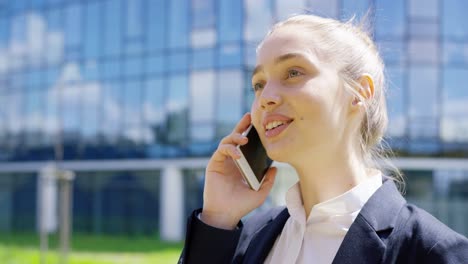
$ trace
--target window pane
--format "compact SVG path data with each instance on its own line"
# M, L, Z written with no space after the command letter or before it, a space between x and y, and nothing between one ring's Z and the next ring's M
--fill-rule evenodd
M433 41L421 40L417 39L413 39L409 41L409 47L408 52L412 62L419 63L424 63L437 64L439 56L438 57L439 52L438 43Z
M211 122L214 118L214 94L215 76L213 71L195 71L191 73L190 80L190 97L191 101L190 112L190 120L192 123L201 122Z
M443 29L443 34L445 38L467 39L468 35L468 17L466 14L466 10L468 10L468 1L462 0L444 0L442 9L443 11L442 23Z
M443 43L443 60L445 64L455 64L468 66L468 42L463 43L453 42L452 42L447 41Z
M406 128L406 118L407 112L406 107L404 103L405 94L406 90L404 86L405 70L399 67L388 67L387 69L389 84L387 95L387 104L388 108L389 124L387 133L391 136L404 136Z
M167 14L168 8L167 1L148 1L147 4L148 11L147 12L147 20L149 25L146 30L147 40L147 49L151 51L157 51L163 49L165 46L165 30L167 26Z
M85 33L84 36L84 53L86 58L95 58L99 56L100 32L101 25L100 23L100 15L102 11L101 7L99 2L95 3L91 2L86 7Z
M369 1L367 0L345 0L347 1L342 1L342 12L341 17L343 20L347 20L354 16L358 19L359 19L364 15L365 15L369 7Z
M439 0L410 0L409 3L409 15L413 17L424 18L436 19L438 18L438 14L439 6L438 8Z
M142 0L128 0L130 1L126 1L126 17L127 21L126 26L126 36L132 38L141 36L143 31L143 5Z
M215 23L214 5L214 1L212 0L193 0L192 3L192 14L193 18L192 20L193 22L192 27L195 29L207 28L213 26Z
M181 48L185 47L189 44L188 39L188 13L189 15L188 8L189 4L187 0L174 0L170 2L169 31L169 48Z
M121 14L122 8L122 2L118 0L109 0L105 2L104 13L104 26L103 31L104 41L104 45L103 51L105 55L113 55L115 56L121 54L121 50L122 42L121 44L122 34L121 30L122 28L122 23L121 16L115 14Z
M405 1L401 0L395 0L391 1L383 0L376 0L376 14L375 16L376 20L375 24L376 30L376 34L377 38L404 37L405 29Z
M166 64L167 56L161 55L154 55L156 56L151 56L147 57L146 62L146 73L149 74L161 74L167 71L166 66Z
M126 125L131 124L137 124L141 123L141 109L142 103L141 105L142 95L142 86L141 82L137 81L131 81L126 83L124 93L125 95L123 99L125 107L124 110L124 122Z
M214 50L212 49L195 49L194 51L193 49L192 60L192 68L196 70L210 68L212 68L214 64Z
M217 137L219 138L223 137L232 130L243 114L243 94L244 88L243 75L240 70L223 70L218 73L216 89L217 89L216 107Z
M305 0L286 0L288 1L280 0L276 0L276 18L279 20L283 20L289 17L294 14L302 13L305 7ZM329 2L334 2L332 1L326 1Z
M221 45L219 48L219 53L218 58L220 67L238 67L242 64L242 60L243 56L242 51L240 47L240 45L230 44L232 45Z
M314 12L314 13L327 17L337 18L338 12L338 0L331 0L327 1L319 0L310 0L309 3L310 3L310 7Z
M245 40L255 42L260 41L265 36L273 22L273 16L270 1L266 0L244 0L245 15L244 36Z
M125 59L124 69L124 73L126 77L138 77L142 75L143 71L143 61L141 57L129 57Z
M410 67L409 72L409 107L410 105L409 113L411 117L436 117L438 113L438 107L439 103L438 96L438 83L439 85L438 71L437 67Z
M174 75L170 77L168 87L169 91L166 109L170 112L167 119L168 125L168 142L178 145L187 143L188 105L188 81L186 75Z
M82 112L81 115L82 120L81 129L81 133L84 138L89 141L93 140L96 138L98 131L98 125L100 121L101 90L102 90L101 84L95 81L91 82L83 82L79 88L82 92L81 103L80 107Z
M103 88L103 92L101 101L102 105L102 109L101 130L104 135L106 140L113 141L120 133L121 128L121 124L123 120L122 115L123 117L122 109L124 109L122 98L122 91L120 81L114 82L107 82L102 84Z
M442 113L442 137L444 141L468 141L468 90L460 87L460 83L464 84L468 82L468 68L449 68L444 71L444 86L443 93L444 97Z
M218 38L220 42L238 41L241 39L242 29L242 20L243 16L242 7L242 1L222 0L218 1L219 6L218 29Z
M65 10L65 39L66 39L65 43L68 47L72 46L73 47L78 47L81 43L81 36L82 30L81 28L82 22L81 18L82 14L82 5L80 4L69 5Z
M82 95L79 85L75 84L65 84L61 85L54 86L54 92L56 96L60 103L59 104L58 113L61 118L63 126L64 136L64 140L73 140L77 138L80 130L80 101L79 99Z
M423 38L436 39L439 35L439 23L436 21L419 21L415 20L417 21L411 21L410 24L410 35L413 37L419 37Z
M147 142L164 143L166 142L167 135L164 121L166 116L165 103L165 84L163 78L152 78L146 82L145 95L143 99L143 109L144 123L151 129L151 133L147 137Z
M189 65L188 56L187 52L183 51L179 51L181 52L175 52L170 54L169 57L169 69L171 72L176 71L184 71L188 70Z
M102 72L103 78L108 79L116 79L120 77L121 76L120 69L122 63L120 63L120 60L114 59L108 59L110 60L106 60L101 64L103 65Z

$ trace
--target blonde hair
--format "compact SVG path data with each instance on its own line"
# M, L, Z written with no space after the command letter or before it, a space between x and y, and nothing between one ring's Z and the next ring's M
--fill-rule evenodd
M287 26L301 26L310 33L314 35L314 49L321 60L327 63L333 63L338 69L339 74L343 81L345 89L362 102L366 113L360 125L360 132L359 144L362 155L363 161L367 167L378 168L392 174L395 181L399 184L400 190L404 192L403 176L399 170L390 162L389 157L393 154L383 138L387 127L388 121L385 94L386 87L385 78L385 66L376 46L365 27L368 23L362 22L355 26L354 17L345 23L333 19L320 17L312 15L295 15L274 25L267 36L271 35L274 31ZM372 77L374 84L374 97L370 100L365 100L356 88L361 86L358 81L364 74L368 74Z

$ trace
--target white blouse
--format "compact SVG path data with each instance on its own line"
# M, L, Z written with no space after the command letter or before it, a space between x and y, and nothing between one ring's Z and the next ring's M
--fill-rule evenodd
M348 230L364 205L372 195L382 184L382 176L381 172L377 170L372 170L372 176L350 190L336 197L313 206L310 214L306 222L305 210L303 206L299 184L298 182L290 188L286 195L286 203L290 216L267 257L265 263L271 264L298 263L312 263L317 264L326 263L328 264L332 262Z

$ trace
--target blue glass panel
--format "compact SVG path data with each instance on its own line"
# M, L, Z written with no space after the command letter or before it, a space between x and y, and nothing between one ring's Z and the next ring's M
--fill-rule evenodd
M47 86L51 86L56 82L58 81L59 74L60 72L58 67L51 67L47 68L45 73L46 75L46 82Z
M115 56L121 54L122 42L122 28L123 26L121 12L122 14L122 1L118 0L109 0L105 2L104 11L104 26L103 28L104 44L103 51L106 56L113 55Z
M99 56L100 52L99 48L100 42L101 26L100 19L102 11L100 2L90 2L86 7L85 31L84 40L84 50L85 58L95 58Z
M215 133L215 129L214 125L209 123L210 124L192 124L190 128L191 140L193 142L209 142L213 140Z
M439 0L410 0L409 3L409 15L412 17L431 19L438 19L439 4Z
M212 0L193 0L192 3L192 28L196 29L205 28L213 26L215 22L214 5L214 1Z
M214 50L212 49L195 49L194 51L193 49L192 60L192 68L196 70L201 69L212 68L214 64Z
M141 36L143 32L143 1L141 0L132 0L124 2L128 5L126 5L126 21L127 19L126 28L126 36L132 38Z
M135 55L141 55L143 51L143 42L139 39L135 39L137 40L127 41L125 49L125 53L130 56Z
M358 19L362 18L366 13L369 8L369 0L344 0L346 1L342 1L341 19L346 20L350 19L354 16Z
M401 41L395 41L378 41L377 44L379 48L379 51L385 63L386 64L390 65L391 64L401 64L405 63L407 58L406 53L405 42Z
M243 15L242 8L242 1L220 0L218 6L219 4L219 15L217 24L218 38L221 43L226 42L240 41L242 36Z
M167 24L168 5L166 5L167 1L148 1L148 6L147 17L148 25L146 34L147 38L147 49L151 51L157 51L163 49L165 46L165 38L166 40L165 32Z
M169 70L172 71L184 71L188 70L189 65L188 56L187 52L183 51L179 51L181 52L174 52L169 55Z
M218 63L220 67L228 67L235 66L233 67L239 66L242 64L243 60L243 53L241 48L240 45L234 44L230 45L223 45L219 47L218 59Z
M154 55L156 56L151 56L147 57L146 62L146 73L149 74L160 74L165 73L167 69L167 65L166 61L167 57L163 55Z
M443 43L443 60L445 64L450 65L461 65L468 66L468 42L455 42L447 41Z
M123 119L122 117L123 115L122 110L124 109L123 100L123 94L121 85L121 81L110 81L101 83L103 91L101 101L102 105L101 109L102 113L101 124L100 128L105 137L105 139L112 142L120 133L121 128Z
M466 10L468 10L468 2L464 0L444 0L442 9L443 11L442 22L443 32L443 36L446 38L464 39L468 38L468 17L466 14Z
M47 18L47 29L50 31L62 31L63 24L62 19L62 9L54 8L53 9L49 9L46 14Z
M152 78L147 81L146 84L143 101L143 114L144 124L151 129L151 135L148 141L163 143L167 137L166 132L165 122L166 118L165 103L166 86L163 78Z
M31 7L35 8L39 8L43 6L45 1L46 0L30 0L31 2Z
M187 143L187 135L188 113L188 99L189 95L188 90L188 79L186 75L173 75L169 78L168 93L168 99L166 103L166 108L168 111L168 118L167 116L168 124L168 133L167 140L171 143L177 145L181 145Z
M63 127L64 133L64 138L75 137L80 130L80 98L82 95L80 87L76 84L70 84L64 85L57 89L62 89L62 91L56 93L60 101L60 107L59 109Z
M82 23L82 5L78 4L68 6L65 10L65 42L66 46L78 46L81 44L81 40L82 36L81 37L82 29L81 27Z
M81 108L81 117L80 117L82 121L81 126L81 135L87 140L94 140L98 132L100 113L99 111L101 107L101 97L102 87L96 82L88 82L85 84L81 85L80 90L82 88L80 110Z
M216 120L221 123L227 123L229 126L238 122L243 112L243 96L244 86L243 75L240 70L223 70L218 72L216 90L217 90L216 107Z
M411 117L433 117L437 116L439 103L438 97L439 77L437 67L425 66L418 67L413 65L409 70L409 113Z
M376 0L375 4L376 4L375 8L376 12L375 19L375 29L377 38L394 37L403 37L405 32L405 1L401 0L388 1L384 0Z
M468 83L468 68L445 68L443 78L444 81L442 119L442 125L441 129L442 133L442 137L444 141L468 142L468 90L460 87L460 83Z
M108 79L116 79L120 77L120 70L122 63L119 61L121 60L113 59L111 60L107 60L103 62L103 78Z
M83 72L83 79L88 81L91 80L95 80L99 79L99 66L96 61L97 60L88 60L84 62L82 66Z
M169 30L168 32L169 34L169 48L180 48L187 47L189 43L188 31L189 19L189 4L187 0L174 0L170 2Z
M9 20L5 17L0 17L0 28L3 30L0 30L0 49L3 49L7 47L9 43L8 42L9 38L10 24Z
M133 57L131 58L126 58L125 62L124 63L124 73L126 77L137 77L142 75L143 73L143 62L141 57Z
M124 95L125 93L124 100L124 106L125 104L124 113L124 123L128 125L129 124L141 124L142 90L142 83L139 81L132 81L126 83L125 88Z
M398 67L387 67L388 88L387 93L387 106L388 110L389 124L387 132L390 136L402 136L405 134L406 126L407 109L404 100L406 97L406 90L404 86L405 75L406 71L402 68Z

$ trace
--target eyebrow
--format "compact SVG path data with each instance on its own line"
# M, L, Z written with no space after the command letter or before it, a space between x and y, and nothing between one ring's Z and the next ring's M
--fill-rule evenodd
M297 53L287 53L276 58L274 61L275 64L278 64L291 59L300 58L307 59L307 56L303 55L305 54ZM254 70L252 74L252 77L256 75L259 72L263 70L263 66L262 65L258 65Z

